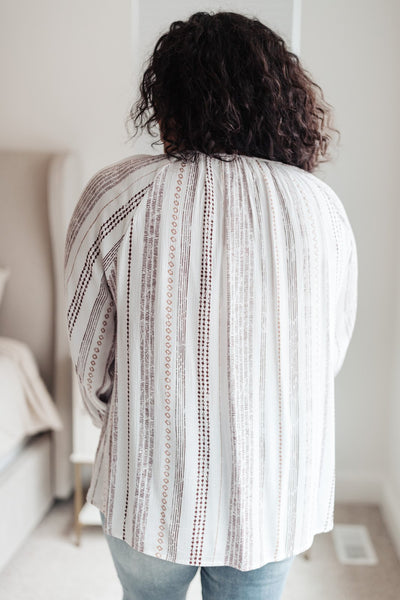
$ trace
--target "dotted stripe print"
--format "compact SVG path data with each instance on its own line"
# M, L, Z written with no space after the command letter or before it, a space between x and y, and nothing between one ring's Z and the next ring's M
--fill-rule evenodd
M91 488L91 499L95 497L99 481L103 478L103 493L107 492L103 501L104 513L106 517L106 526L108 527L113 515L113 508L115 489L116 448L118 427L116 423L117 419L118 403L118 388L117 365L115 362L114 367L114 387L113 402L110 408L110 413L107 419L112 423L112 427L108 429L108 441L107 454L105 451L99 462L102 464L107 460L109 466L104 475L104 468L102 471L93 469ZM124 237L121 237L106 255L104 258L104 269L112 271L108 282L113 298L117 299L116 290L116 272L115 272L118 250ZM107 486L104 485L104 477L107 477ZM115 331L115 343L116 341L116 329Z
M280 351L281 347L281 320L280 315L281 311L280 304L280 272L279 255L277 239L276 217L272 197L270 202L274 237L273 242L274 252L274 256L276 260L276 312L277 334L278 356L278 405L279 409L278 414L278 433L279 437L278 448L279 473L278 482L277 517L276 545L275 547L274 560L277 560L281 540L280 531L281 514L282 492L282 470L283 466L282 455L282 430L283 426L282 421L282 359Z
M108 283L105 273L102 278L98 295L93 305L83 337L79 352L79 357L77 363L77 367L79 371L82 371L85 367L90 349L90 344L98 324L101 312L108 296ZM111 249L104 258L104 266L105 272L116 258L117 252L121 242L122 237Z
M97 297L93 305L82 340L79 351L77 366L80 372L84 372L87 364L93 338L97 329L101 314L108 298L107 289L107 283L105 275L103 275Z
M143 551L146 525L149 509L150 484L152 475L154 447L154 360L155 356L154 347L154 327L155 303L161 215L161 209L165 187L166 171L164 171L154 181L152 192L148 197L144 230L144 239L140 300L140 366L141 370L140 383L139 428L138 453L136 469L135 496L132 524L132 544L138 551Z
M92 497L96 494L98 482L99 482L101 473L101 465L103 461L105 453L106 444L106 440L108 433L106 425L107 425L107 420L105 419L102 426L97 447L93 464L93 469L90 486L92 495ZM102 489L102 494L104 491Z
M264 500L265 460L266 443L265 436L265 403L266 387L267 335L267 296L269 287L268 280L268 266L266 250L265 237L261 233L260 237L261 249L261 262L262 266L261 279L262 298L261 303L262 308L261 319L260 363L259 398L260 398L259 443L259 459L260 463L259 472L259 524L261 535L261 542L264 538L263 534L265 525ZM258 190L255 199L259 231L262 232L264 228L263 212L260 200L263 197L262 190ZM264 553L264 548L262 543L260 543L260 562L262 562ZM259 161L255 161L262 173L263 167ZM266 187L268 200L271 194L269 187ZM255 181L257 185L257 173L255 173Z
M172 363L173 351L172 337L173 307L173 287L175 271L175 257L179 211L184 174L186 163L183 161L179 169L174 196L171 221L169 229L168 265L167 296L164 309L165 318L164 329L165 334L164 381L164 398L165 404L164 408L165 424L165 438L163 456L163 463L161 470L164 475L161 494L161 503L157 539L157 549L156 556L161 558L165 541L166 518L168 501L168 495L170 482L171 458L171 436L172 430L171 409L172 411L171 385L175 367Z
M225 179L225 198L227 202L225 225L225 237L227 244L226 253L227 267L227 364L230 432L232 452L232 466L228 530L225 553L225 564L234 564L240 551L237 544L237 534L241 527L240 519L241 513L241 488L236 484L239 480L239 466L237 461L238 449L234 447L237 436L235 429L235 407L230 400L238 395L235 392L236 385L234 360L235 356L233 344L236 331L235 314L232 295L235 290L234 269L232 263L232 255L235 249L234 230L234 218L232 202L234 192L231 179L228 175Z
M127 472L126 476L127 480L127 486L123 524L123 541L127 540L126 535L127 515L129 503L130 489L130 481L131 467L130 463L131 455L131 437L130 420L131 406L130 397L131 393L130 370L130 338L131 334L130 329L130 319L131 303L130 298L131 280L132 258L132 246L133 224L133 219L130 224L129 231L128 258L128 264L126 296L126 358L127 364L126 397L127 432Z
M239 561L245 570L252 558L254 533L251 523L253 499L252 492L254 481L254 416L252 402L252 386L250 376L252 369L252 322L254 275L254 258L250 240L255 236L250 234L252 217L251 208L248 204L249 192L245 175L239 165L235 179L237 185L233 191L230 180L226 195L229 204L226 211L227 267L229 308L228 309L228 354L229 414L232 456L232 470L229 513L229 528L226 549L226 558L230 563Z
M306 393L304 394L305 404L302 410L305 410L306 417L305 440L305 472L303 494L303 515L307 515L307 503L309 503L307 492L310 488L311 481L312 465L311 447L313 423L311 418L312 404L311 400L312 372L312 309L311 304L306 300L310 298L311 288L311 267L310 248L303 252L303 269L302 278L304 289L304 313L303 317L306 335L306 339L310 340L310 343L306 345L304 362L305 364L304 371L305 387ZM313 239L314 249L316 249L315 228L314 220L309 205L308 194L304 194L297 186L295 179L289 178L288 182L291 188L292 198L299 198L299 191L302 195L302 201L298 203L298 210L301 209L307 215L303 218L299 219L299 226L302 239L307 239L309 235L305 223L310 224ZM303 516L302 525L301 538L305 540L309 524L304 516Z
M197 165L189 171L187 185L182 203L182 215L180 257L180 265L178 287L177 309L180 316L177 320L176 347L176 368L175 413L176 449L174 485L170 519L168 549L166 559L172 561L176 560L182 509L185 471L185 463L187 450L186 441L185 395L186 379L185 371L186 349L186 343L187 306L190 301L188 294L188 286L190 267L192 220L194 205L193 198L197 184L199 172Z
M70 224L65 253L65 267L69 259L71 249L75 241L77 235L86 219L98 202L100 196L104 195L108 190L112 189L127 177L132 172L143 168L160 160L164 160L162 156L158 157L153 157L134 161L130 160L119 165L114 165L106 169L94 176L86 188L82 200L77 209L73 219Z
M325 345L324 353L327 359L324 363L319 365L319 370L323 372L323 379L325 386L323 396L323 409L322 442L320 457L320 462L318 471L319 475L319 482L323 477L323 469L326 464L325 455L327 448L327 435L329 423L334 425L334 411L335 407L333 397L330 396L329 383L329 365L332 361L331 356L331 348L329 331L331 330L330 322L331 306L331 300L329 292L329 282L328 261L324 261L324 269L323 278L324 286L322 294L322 304L325 308L327 325L324 335ZM335 482L335 472L333 468L328 506L324 526L327 529L328 523L332 516ZM322 212L321 203L315 202L319 209L315 212L319 222L317 226L319 231L323 231L324 221L326 221ZM326 207L332 222L332 227L334 227L336 216L329 202ZM324 236L324 243L326 243L326 237ZM326 254L328 254L328 248L326 248ZM331 413L328 420L328 412Z
M113 287L112 276L112 272L114 268L114 277L115 275L115 265L117 258L119 248L123 240L123 235L121 237L112 247L108 253L104 256L103 263L103 267L105 272L111 271L108 282L111 292L115 291L114 292L113 296L116 297L115 290L115 284Z
M271 222L272 246L273 257L275 266L275 281L274 281L276 293L276 313L277 348L278 354L277 358L278 394L278 447L277 451L278 457L278 490L276 520L276 540L274 554L274 560L276 562L280 546L281 536L280 530L281 526L282 482L283 456L283 434L282 411L282 367L281 346L281 317L280 294L280 271L279 250L276 219L276 213L272 195L270 192L267 199L270 207ZM268 190L268 175L262 169L263 177ZM269 172L271 172L271 168L269 164Z
M291 446L288 488L287 493L289 517L287 521L285 552L288 556L293 553L297 514L297 499L299 468L299 433L298 360L298 301L297 278L296 251L293 223L290 213L294 216L295 210L288 211L288 203L283 196L281 188L275 175L275 169L270 168L274 180L280 205L280 212L283 224L286 253L286 273L288 285L288 330L289 342L288 371L289 379L288 402L290 413L290 442Z
M253 561L254 529L252 525L253 497L254 481L255 477L254 468L255 464L254 455L254 433L256 425L254 417L253 396L253 379L250 374L253 370L253 342L254 320L254 238L252 209L249 199L251 195L243 164L239 162L242 173L242 193L239 198L241 211L241 219L243 235L240 247L243 249L242 262L241 284L243 305L245 309L242 313L242 338L244 362L243 381L244 394L242 396L245 403L244 410L244 434L243 438L245 445L243 456L245 457L244 466L245 488L248 492L246 496L245 527L249 533L245 540L247 547L244 552L244 563L245 567Z
M209 412L210 378L209 352L210 338L210 324L212 277L212 256L214 221L214 199L213 178L210 160L206 156L206 168L204 212L203 219L201 267L200 280L200 291L198 325L197 365L198 403L198 459L196 497L189 564L197 564L201 562L202 556L207 509L210 459L210 425Z
M91 356L88 379L87 383L89 392L92 390L93 377L97 359L100 351L100 347L103 345L107 328L114 327L114 316L115 312L114 305L114 301L110 300L106 311L103 315L103 320L101 323L102 326L95 345L93 349L93 353ZM98 388L97 393L101 394L108 379L110 366L113 362L115 341L115 328L114 331L112 342L109 347L107 358L104 367L103 379L98 381Z
M319 277L317 266L319 262L319 255L322 237L318 240L318 224L316 218L316 210L310 210L310 205L309 198L314 197L314 191L312 187L308 188L307 184L303 181L303 185L296 184L297 190L297 195L301 197L302 205L307 208L307 222L310 223L312 234L312 244L313 260L315 267L313 270L313 295L314 301L312 306L310 306L310 321L312 321L312 315L313 309L318 313L321 302L320 292ZM321 355L321 349L319 337L315 338L311 338L311 322L310 324L310 342L309 346L311 361L313 356L317 358ZM317 497L317 489L313 489L310 494L308 490L308 509L306 513L309 517L310 522L315 510L315 504ZM311 388L311 380L313 371L317 368L313 362L311 369L310 382L310 390ZM311 420L309 436L312 444L313 437L312 430L312 420ZM313 478L317 487L321 479L321 475L318 479ZM312 207L319 206L318 197L314 203L313 201ZM309 462L315 462L316 457L312 456ZM307 530L311 524L307 522ZM311 405L310 412L314 408ZM325 445L325 439L321 440ZM311 351L315 347L314 353ZM319 368L318 372L323 372ZM328 210L331 208L327 205ZM330 218L334 218L333 214Z
M109 444L108 484L107 511L106 515L108 521L112 521L114 510L114 506L116 482L117 460L118 430L119 432L118 421L119 418L118 409L119 396L118 391L118 383L117 362L115 368L114 387L115 385L114 402L111 408L111 417L110 415L111 428Z
M152 182L138 213L129 213L102 242L72 335L71 351L84 387L92 360L103 367L93 376L92 395L86 394L93 419L103 427L88 499L106 515L106 531L138 550L168 561L196 565L224 565L247 571L306 548L315 533L330 530L334 500L333 387L332 368L349 337L336 329L338 285L345 285L349 240L343 213L335 198L309 174L279 162L238 156L229 164L201 155L194 161L187 161L180 193L177 234L171 232L175 193L181 160L159 161L156 177L150 164L139 185L135 173L115 188L100 196L75 239L66 273L69 307L90 248L103 223L147 183ZM102 322L112 298L118 311L115 362L111 364L112 318L108 323L98 359L92 358ZM130 344L126 340L129 237L132 218L134 224L132 234L129 310ZM344 329L350 327L351 282L340 314ZM107 396L111 379L103 379L107 372L115 381L109 406L96 400L94 389ZM171 331L166 333L169 283L173 285ZM160 529L163 490L167 493L165 529ZM166 400L166 365L170 365L170 404ZM164 469L166 443L171 443L170 469ZM166 340L171 342L171 362L166 362ZM127 408L128 353L129 357L129 428ZM295 399L294 388L296 368L300 393ZM296 315L298 322L296 351L294 347ZM298 444L298 464L292 457ZM211 249L212 268L206 263ZM170 258L172 282L168 282ZM206 328L209 307L210 331Z
M121 207L110 216L102 225L99 232L88 252L83 269L80 273L73 298L67 312L69 335L71 335L77 320L84 297L92 276L93 267L100 254L100 247L102 242L110 235L117 225L121 222L134 210L151 186L150 184L129 200L129 202Z

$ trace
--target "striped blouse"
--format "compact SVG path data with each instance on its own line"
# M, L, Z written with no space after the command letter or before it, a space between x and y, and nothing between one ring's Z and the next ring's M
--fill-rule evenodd
M84 404L100 434L87 500L105 514L105 531L147 555L186 565L229 566L245 571L303 552L311 546L315 534L333 529L335 466L334 379L343 363L355 324L357 299L357 251L353 232L341 201L327 184L308 171L276 161L240 156L228 162L198 154L194 160L184 161L164 155L134 155L100 170L88 183L76 207L68 229L65 251L65 287L70 348Z

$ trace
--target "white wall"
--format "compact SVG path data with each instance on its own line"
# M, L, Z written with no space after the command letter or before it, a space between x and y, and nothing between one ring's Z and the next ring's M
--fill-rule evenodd
M200 6L197 0L146 1L142 0L34 0L3 0L0 4L0 67L2 90L0 109L0 147L8 149L37 149L47 151L71 149L79 153L83 163L83 183L100 168L129 154L143 152L160 153L161 147L151 148L148 135L129 141L124 122L138 91L138 73L158 36L166 29L171 21L188 16L197 10L238 9L242 0L208 0ZM289 41L291 37L291 16L293 3L298 4L300 0L247 0L246 12L262 18L269 13L272 26L279 26L280 33Z
M400 259L400 237L398 233L400 222L400 202L399 193L393 189L392 202L393 208L392 212L395 236L397 243L394 249L394 257L397 263L392 273L397 283L394 298L396 311L393 323L393 331L395 338L395 345L391 363L389 363L393 377L393 387L389 405L389 425L387 435L388 443L387 466L387 478L384 493L384 498L386 509L386 517L393 533L398 553L400 557L400 400ZM400 84L398 74L399 66L400 42L398 36L400 28L400 2L394 2L396 8L392 14L393 20L391 42L387 48L388 56L394 57L395 63L392 76L395 80L392 85L395 89L393 90L392 111L393 121L390 130L393 141L396 135L399 140L400 120L399 112L400 100ZM393 185L399 169L399 164L400 155L397 143L390 166ZM394 30L397 34L395 38Z
M393 390L389 407L388 447L387 464L387 478L384 490L384 499L386 510L386 517L392 532L396 544L399 557L400 557L400 400L400 327L400 260L397 269L397 312L395 316L394 327L394 332L396 337L392 363L393 383ZM396 255L400 257L400 239L398 239ZM396 223L400 223L400 210L398 209Z
M395 77L395 58L399 53L399 3L393 0L378 3L372 0L302 0L300 59L324 90L326 98L335 108L336 122L343 135L338 159L317 173L331 184L344 203L356 236L359 256L359 307L354 335L345 364L336 381L338 495L377 500L379 479L386 474L400 496L400 450L396 435L400 427L400 411L393 391L395 359L400 357L400 314L397 338L393 324L397 301L394 275L397 261L396 232L399 223L397 189L399 114L399 84ZM0 118L0 147L35 149L46 151L69 148L77 151L82 158L84 182L99 168L124 156L142 150L140 143L128 144L124 120L136 90L135 71L138 54L134 54L130 34L141 19L149 21L149 8L156 14L157 0L147 3L139 0L132 14L129 0L34 0L2 0L0 11L0 64L2 88ZM169 3L167 16L174 21L173 4ZM206 6L196 4L196 11ZM348 479L351 486L341 486ZM159 0L161 15L164 3Z
M37 149L45 151L72 149L80 154L83 165L83 180L87 180L98 168L132 153L132 148L127 145L124 118L128 110L133 88L133 77L130 32L130 0L110 1L106 0L20 0L2 0L0 7L0 66L2 90L0 104L0 147L10 149Z
M187 19L192 14L199 11L210 12L215 12L219 10L239 12L251 18L256 17L278 32L294 52L298 53L300 44L300 10L301 0L204 0L200 3L196 0L170 0L166 2L159 0L150 1L146 0L132 0L132 22L134 34L133 41L134 46L133 53L135 59L134 70L140 76L143 72L156 42L160 35L167 31L172 21ZM139 140L135 142L138 152L151 153L157 153L161 151L157 146L152 149L150 145L153 140L145 131Z
M400 95L399 80L396 76L400 46L398 35L399 25L399 4L394 0L378 3L372 0L303 0L301 56L305 67L309 69L321 85L329 102L335 107L337 125L343 135L338 160L323 169L326 177L343 201L351 221L357 242L359 258L359 309L353 339L343 368L336 381L337 447L337 462L338 476L352 479L372 500L378 493L374 484L387 474L394 481L395 468L388 469L388 425L396 420L400 429L400 414L395 415L391 405L393 356L395 342L393 320L398 299L395 292L395 275L398 253L395 243L398 226L398 148ZM395 444L390 448L394 457Z
M138 28L138 37L140 41L140 59L144 58L151 53L154 41L167 30L172 21L188 18L193 13L200 11L207 12L221 10L240 12L250 17L257 17L282 35L288 44L292 45L292 17L294 4L299 4L299 0L241 0L204 0L200 3L196 0L169 0L169 2L158 2L157 10L153 10L155 3L144 0L136 0L137 14L140 20L140 28Z

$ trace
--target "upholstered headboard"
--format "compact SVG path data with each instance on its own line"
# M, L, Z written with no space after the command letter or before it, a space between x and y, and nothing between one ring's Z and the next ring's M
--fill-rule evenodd
M72 451L71 366L64 315L63 277L65 232L71 215L78 198L81 184L77 158L69 153L53 154L28 151L2 151L0 153L0 266L9 268L10 272L0 309L0 336L12 337L26 343L34 354L42 377L52 396L60 413L64 427L62 431L53 431L54 483L55 496L66 499L72 491L73 473L69 457Z

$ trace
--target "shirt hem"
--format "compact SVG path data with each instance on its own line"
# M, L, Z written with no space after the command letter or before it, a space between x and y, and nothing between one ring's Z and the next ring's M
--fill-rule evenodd
M110 533L104 530L106 534L115 537L128 544L131 548L148 556L174 564L179 564L194 567L213 567L228 566L241 571L246 571L255 570L262 567L271 562L277 562L289 559L301 554L311 548L313 544L315 535L322 533L327 533L333 529L333 524L332 522L326 527L321 529L317 529L312 535L308 542L298 548L295 548L292 554L281 556L273 560L266 560L266 561L246 569L242 569L237 563L223 562L219 562L213 558L202 556L201 563L189 563L187 559L177 555L175 560L173 561L161 558L151 551L141 551L130 544L119 535ZM93 498L87 497L86 499L88 503L93 505L105 515L106 509L98 502Z

